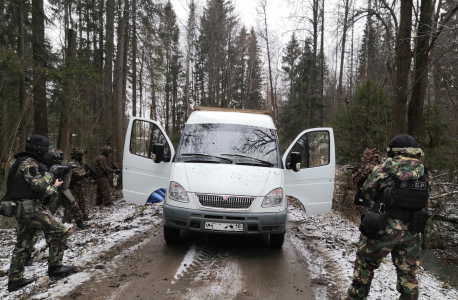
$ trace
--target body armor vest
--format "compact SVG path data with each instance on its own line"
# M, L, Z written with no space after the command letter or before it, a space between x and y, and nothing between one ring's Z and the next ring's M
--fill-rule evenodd
M389 218L396 219L400 219L408 223L413 211L419 211L427 207L429 195L427 179L426 173L416 181L396 181L394 185L390 187L386 187L382 192L380 196L381 202L385 204L385 211Z
M428 189L428 185L425 175L416 181L403 181L396 182L394 186L398 194L395 205L399 208L404 209L416 210L420 210L427 207L429 195Z
M11 168L8 175L7 184L7 188L4 200L6 201L11 200L34 199L42 199L42 193L37 191L33 190L22 174L17 174L20 163L31 157L25 156L17 159ZM44 171L40 169L40 174Z

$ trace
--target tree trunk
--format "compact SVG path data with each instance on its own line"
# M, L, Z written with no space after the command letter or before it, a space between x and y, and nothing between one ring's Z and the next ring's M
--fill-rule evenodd
M133 11L132 18L132 116L136 118L137 112L137 94L136 96L137 90L137 69L136 65L137 55L137 40L136 21L136 17L137 7L136 0L132 0L132 13Z
M345 2L344 23L342 35L342 45L340 63L339 79L338 92L338 96L342 98L342 89L343 73L345 54L345 47L347 34L348 24L347 25L348 20L349 4L349 0L346 0Z
M274 98L273 83L272 75L271 60L270 53L269 40L268 33L267 20L266 3L265 3L262 8L263 9L263 13L265 29L265 37L267 50L268 62L269 75L270 89L271 96L273 108L274 108L274 117L278 119L278 109L275 97Z
M32 48L34 65L33 66L33 74L34 84L33 89L34 111L35 134L46 136L48 136L48 120L47 111L46 88L46 61L47 57L45 49L45 36L44 19L43 0L32 0Z
M59 132L58 136L57 147L67 155L69 152L69 138L70 134L69 129L72 102L73 98L74 88L73 77L74 76L70 75L75 64L76 54L76 32L70 28L67 35L68 37L68 42L66 60L66 69L67 73L65 77L64 90L64 97L62 101L60 121L59 124Z
M143 70L145 61L144 60L144 51L142 48L142 53L140 65L139 80L139 94L140 98L139 103L139 117L143 117L142 109L143 103L142 104L143 94ZM151 116L150 116L151 118L153 117Z
M411 50L410 46L411 38L412 12L412 0L405 0L401 2L399 27L397 36L395 53L396 55L396 71L393 104L393 125L391 129L391 135L393 136L404 133L405 128L406 108L408 93L408 83L411 60Z
M428 79L428 69L429 53L430 33L432 26L432 17L434 9L432 0L422 0L421 3L420 19L419 23L417 47L416 52L415 67L411 100L410 100L408 108L408 134L413 136L419 139L423 125L422 119L423 115L423 110Z
M195 10L194 1L192 0L189 6L190 10L189 21L188 21L187 44L186 67L186 85L185 89L186 95L186 106L187 104L186 116L189 116L191 112L190 99L190 65L192 48L192 44L194 37Z
M123 116L122 120L123 132L125 131L124 124L126 124L126 114L127 92L127 88L128 66L128 50L130 38L130 26L128 18L127 19L125 24L124 33L125 36L124 41L124 53L123 64L122 71L123 69L122 86L122 93L123 97L122 102L122 116Z
M18 138L21 144L25 141L26 129L26 91L25 74L24 69L22 65L25 58L25 40L24 29L23 16L24 0L20 0L18 7L18 29L19 33L18 40L18 55L21 61L21 70L19 82L19 98L20 116Z
M312 23L313 27L313 51L314 59L316 62L317 54L318 32L318 27L319 19L318 21L319 5L319 0L313 0L312 9L313 15L313 19Z
M113 125L112 118L112 102L113 94L112 90L113 86L113 52L114 44L113 46L114 32L114 7L115 5L114 0L107 0L107 4L106 25L106 35L105 56L104 79L105 94L102 105L102 110L101 114L102 118L103 138L103 144L112 145L112 138L113 140L112 131Z
M321 35L320 56L320 61L321 65L320 72L320 91L321 105L322 103L320 114L320 119L321 123L320 126L323 126L324 122L324 58L324 7L324 0L322 0L322 7L321 16L322 20L321 25Z
M366 33L365 46L365 59L364 74L366 81L368 78L368 70L369 50L369 42L370 38L371 20L371 16L372 15L368 14L367 19ZM371 9L371 0L368 0L368 11L372 10Z
M128 19L129 18L128 5L128 0L124 0L124 12L123 16L120 20L118 28L118 39L116 61L115 67L116 81L115 89L116 97L116 135L117 157L118 165L122 167L123 147L124 143L123 132L124 134L123 125L123 117L124 113L123 108L124 107L123 102L124 98L123 93L123 80L124 52L128 50L125 47L125 39L127 38L125 33ZM118 183L117 188L121 187L121 175L118 179Z

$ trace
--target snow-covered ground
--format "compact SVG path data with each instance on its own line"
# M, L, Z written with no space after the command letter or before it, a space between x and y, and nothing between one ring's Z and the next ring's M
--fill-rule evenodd
M123 203L109 208L96 208L92 222L95 226L85 230L79 230L73 227L64 258L64 264L73 264L80 268L79 272L68 277L57 281L49 280L47 276L47 250L40 252L46 244L42 236L36 246L34 266L26 268L25 277L38 277L39 281L13 293L7 293L7 276L0 277L0 299L53 299L67 295L96 274L102 277L128 254L140 246L147 237L146 233L154 226L162 226L162 204L147 205L146 209ZM335 299L343 294L350 284L359 235L358 228L333 211L329 214L318 216L307 216L297 201L290 201L288 221L289 231L287 237L296 251L307 259L312 281L318 300ZM368 300L397 299L396 282L396 272L389 256L376 272ZM447 287L431 273L420 270L418 277L420 284L420 299L458 299L458 291L452 287ZM13 230L0 230L0 270L6 271L9 267L15 236ZM197 252L194 248L176 271L173 282L179 279Z
M297 225L292 227L295 233L292 239L295 246L305 253L310 259L309 267L318 280L325 279L327 284L335 286L343 292L349 287L353 274L353 263L355 259L360 233L357 226L342 218L334 211L326 215L309 216L302 210L297 202L291 201L288 218L290 222ZM399 295L396 289L396 271L389 255L379 269L375 271L368 300L398 299ZM420 299L439 299L443 300L452 299L458 299L458 290L453 287L445 287L443 282L437 279L435 275L420 268L418 276L420 292ZM325 264L336 270L326 270Z
M40 252L45 247L46 243L42 234L36 245L35 257L33 266L25 268L24 278L38 277L37 281L18 291L11 293L7 292L7 276L0 277L0 299L8 300L33 295L31 299L51 299L65 295L81 284L90 279L95 272L103 273L112 267L128 252L133 250L141 244L142 237L146 238L146 232L152 227L162 223L162 204L147 205L145 210L132 204L121 203L118 205L94 209L93 219L89 222L94 226L84 230L77 229L76 225L66 224L67 227L71 227L71 234L68 240L69 249L65 251L63 264L79 266L79 272L58 281L52 281L47 276L47 261L48 249ZM0 270L6 271L9 269L11 256L15 241L14 230L0 230ZM131 245L127 242L132 238L140 239Z

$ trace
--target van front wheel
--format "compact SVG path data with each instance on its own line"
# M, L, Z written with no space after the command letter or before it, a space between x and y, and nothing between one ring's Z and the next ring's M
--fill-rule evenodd
M163 228L164 237L166 242L166 243L171 244L178 242L180 233L180 229L179 229L168 227L164 225Z
M285 232L278 234L270 234L270 247L273 248L277 248L277 249L281 248L284 242L285 234Z

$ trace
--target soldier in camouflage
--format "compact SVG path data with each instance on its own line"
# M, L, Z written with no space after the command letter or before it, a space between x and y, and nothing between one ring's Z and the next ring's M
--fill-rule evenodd
M381 152L374 148L370 148L372 149L367 148L363 153L362 162L357 171L354 175L352 179L355 186L356 186L357 190L361 190L363 187L363 185L368 178L374 168L382 163L382 159Z
M67 161L67 164L75 165L78 166L74 169L72 169L72 177L70 187L71 192L76 200L76 204L79 208L79 212L76 214L70 210L64 210L64 220L71 220L72 216L77 222L83 220L87 220L88 216L86 206L86 202L84 193L87 183L87 178L89 175L88 169L83 166L83 157L85 152L79 148L73 147L70 153L71 160Z
M420 253L422 241L422 236L420 232L414 232L409 230L407 221L399 219L392 219L389 214L384 236L377 240L368 238L361 234L354 266L354 277L345 297L341 298L359 300L367 299L374 274L374 270L378 268L385 257L390 253L397 272L397 289L401 295L399 299L404 300L418 300L418 282L416 278L417 271L420 264ZM376 166L363 186L364 195L373 199L377 199L377 194L385 188L393 185L397 181L410 181L425 178L430 186L432 178L430 173L419 159L425 154L418 146L414 138L407 135L398 135L390 142L389 157L383 164ZM394 145L400 141L400 145Z
M101 154L96 158L95 165L95 172L100 176L97 180L97 194L96 205L104 205L109 206L112 202L111 196L113 192L112 191L108 181L108 174L112 173L119 174L120 171L112 168L110 158L112 150L109 146L103 146L101 149Z
M11 261L8 286L9 293L15 291L35 281L35 278L29 279L23 279L24 265L26 259L32 251L36 238L37 230L43 231L49 248L48 265L48 276L56 278L75 272L77 268L73 266L62 266L62 260L69 233L68 229L53 216L47 209L43 208L42 199L57 194L57 189L63 182L58 180L53 184L53 175L49 173L46 166L41 162L48 151L50 143L46 137L38 135L33 135L26 140L26 152L22 152L15 155L16 161L11 168L7 180L7 191L2 201L11 201L24 210L24 203L32 204L33 209L28 211L27 216L24 212L15 216L18 223L16 231L17 239Z

